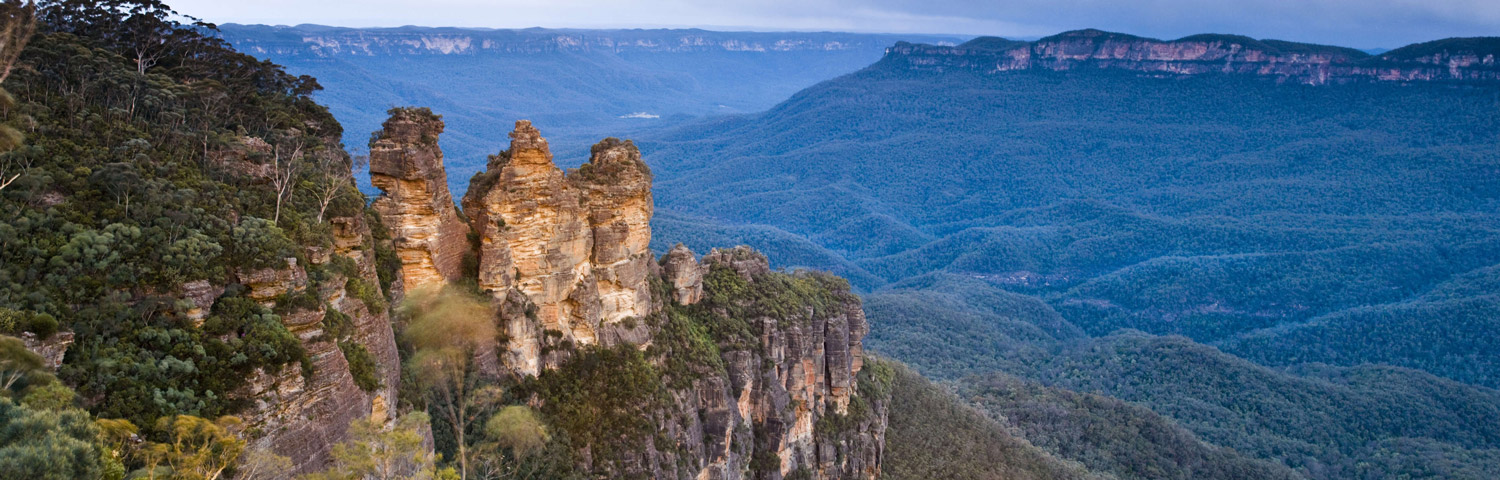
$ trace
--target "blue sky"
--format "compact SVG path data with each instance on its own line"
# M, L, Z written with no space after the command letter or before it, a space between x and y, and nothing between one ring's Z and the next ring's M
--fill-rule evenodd
M1080 28L1096 28L1161 38L1174 38L1196 33L1234 33L1258 37L1343 45L1363 48L1390 47L1451 36L1500 36L1500 0L1049 0L946 1L942 0L668 0L653 1L603 0L282 0L233 1L217 0L168 0L177 10L215 23L318 24L359 27L412 25L511 28L539 27L611 28L697 27L722 30L816 30L901 33L940 33L1034 37Z

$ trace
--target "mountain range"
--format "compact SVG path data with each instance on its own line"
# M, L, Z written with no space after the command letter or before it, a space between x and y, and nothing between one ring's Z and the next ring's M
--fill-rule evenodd
M1500 38L1448 38L1379 53L1214 33L1164 40L1087 29L1026 41L989 37L655 30L523 30L186 25L162 3L71 1L0 5L11 26L0 40L0 71L12 74L0 97L0 457L1 478L297 478L1096 479L1492 478L1500 468L1500 258Z
M1028 42L983 37L955 46L899 44L867 69L818 84L763 113L713 118L640 139L657 172L660 244L748 243L787 263L837 272L864 290L872 327L869 348L909 363L924 375L956 382L971 400L1048 451L1128 478L1163 478L1139 469L1148 457L1175 477L1278 477L1275 468L1256 474L1194 473L1170 439L1178 434L1226 451L1218 467L1267 460L1310 478L1461 477L1495 470L1496 438L1481 418L1496 409L1497 346L1486 333L1500 327L1493 273L1499 261L1500 83L1492 80L1497 39L1448 39L1405 47L1377 57L1347 49L1204 34L1166 42L1086 29ZM1186 432L1145 436L1113 430L1067 437L1073 421L1133 425L1159 414ZM1072 405L1063 413L1040 415L1059 401ZM1106 398L1123 400L1150 412L1110 405Z
M761 111L818 82L863 68L881 57L886 47L900 40L955 44L968 38L955 36L672 30L469 29L417 27L358 29L312 25L276 26L227 24L220 26L220 36L241 51L285 65L292 73L311 75L328 88L317 96L348 128L344 141L351 149L363 150L367 133L378 128L388 107L420 104L442 112L448 127L443 143L452 171L450 189L462 192L470 175L483 169L486 156L505 148L501 139L515 119L527 118L550 126L549 134L561 145L587 145L603 136L630 137L634 132L674 125L701 116ZM561 165L581 165L589 154L579 146L558 151Z

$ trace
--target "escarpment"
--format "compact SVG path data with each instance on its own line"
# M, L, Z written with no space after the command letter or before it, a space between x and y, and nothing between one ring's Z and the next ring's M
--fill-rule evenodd
M548 143L528 121L518 121L507 150L491 157L486 170L474 176L462 205L469 228L422 238L431 245L448 245L453 234L470 246L470 281L494 306L499 334L491 360L480 361L487 374L510 379L562 428L577 424L566 417L584 411L638 412L650 420L641 428L613 432L606 445L588 443L601 425L590 424L570 432L579 466L598 475L689 479L876 478L883 450L888 389L881 388L882 377L862 371L862 340L868 329L860 303L843 280L826 274L774 272L765 257L747 247L714 251L701 258L681 245L657 259L649 247L652 212L651 173L632 142L609 138L592 147L590 161L566 173L553 163ZM590 362L617 351L641 353L655 393L631 400L613 396L577 399L565 393L583 390L571 362ZM403 268L403 281L409 285L433 279L425 268ZM427 234L435 230L392 228L396 245L411 244L401 231ZM431 171L413 182L441 182L441 173ZM410 185L412 191L438 191L442 185Z
M290 458L295 471L316 471L329 462L329 448L346 438L350 423L363 417L383 421L394 415L400 378L400 364L386 298L380 290L373 234L364 216L330 217L334 243L330 251L308 247L309 265L300 265L295 257L286 259L283 267L248 271L237 276L248 297L267 307L277 308L283 324L300 342L308 358L303 368L284 368L277 372L257 371L237 395L250 400L250 406L241 413L247 425L261 432L252 445Z
M954 47L901 43L887 49L886 64L913 70L972 70L990 74L1008 71L1102 69L1133 71L1155 76L1218 74L1241 74L1268 77L1283 81L1315 85L1361 81L1409 82L1418 81L1500 81L1500 65L1496 58L1500 48L1500 38L1450 39L1409 46L1374 56L1354 49L1271 40L1260 40L1234 35L1197 35L1166 41L1090 29L1067 32L1032 42L1013 41L985 36Z
M663 257L663 263L676 264L664 280L670 285L689 283L688 288L677 292L699 292L699 301L688 306L674 300L667 307L667 319L675 328L690 322L708 326L722 360L723 370L699 375L688 390L672 395L680 418L688 418L677 443L703 447L699 471L653 472L658 478L877 478L885 439L889 372L863 373L863 336L869 331L860 303L843 279L824 274L802 272L789 274L771 271L766 257L748 247L711 251L699 264L685 248ZM695 435L703 435L697 443L688 439Z

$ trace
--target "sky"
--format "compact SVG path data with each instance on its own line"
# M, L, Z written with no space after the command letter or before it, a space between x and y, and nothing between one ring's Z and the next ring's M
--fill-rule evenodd
M1079 28L1093 28L1167 39L1199 33L1225 33L1364 48L1392 48L1411 43L1457 36L1500 36L1500 0L998 0L980 1L946 0L524 0L167 0L177 11L215 23L314 24L355 27L401 26L406 25L504 28L702 28L716 30L774 30L993 35L1014 38L1033 38Z

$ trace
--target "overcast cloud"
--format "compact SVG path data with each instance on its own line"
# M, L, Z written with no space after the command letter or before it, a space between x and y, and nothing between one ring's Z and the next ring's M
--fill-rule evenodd
M1236 33L1254 37L1334 44L1364 48L1395 47L1410 43L1454 36L1500 36L1500 0L1008 0L970 2L934 0L672 0L650 1L593 0L167 0L177 10L215 23L316 24L358 27L412 25L511 28L620 28L695 27L723 30L813 30L906 33L938 33L1036 37L1079 28L1096 28L1161 38L1174 38L1196 33Z

